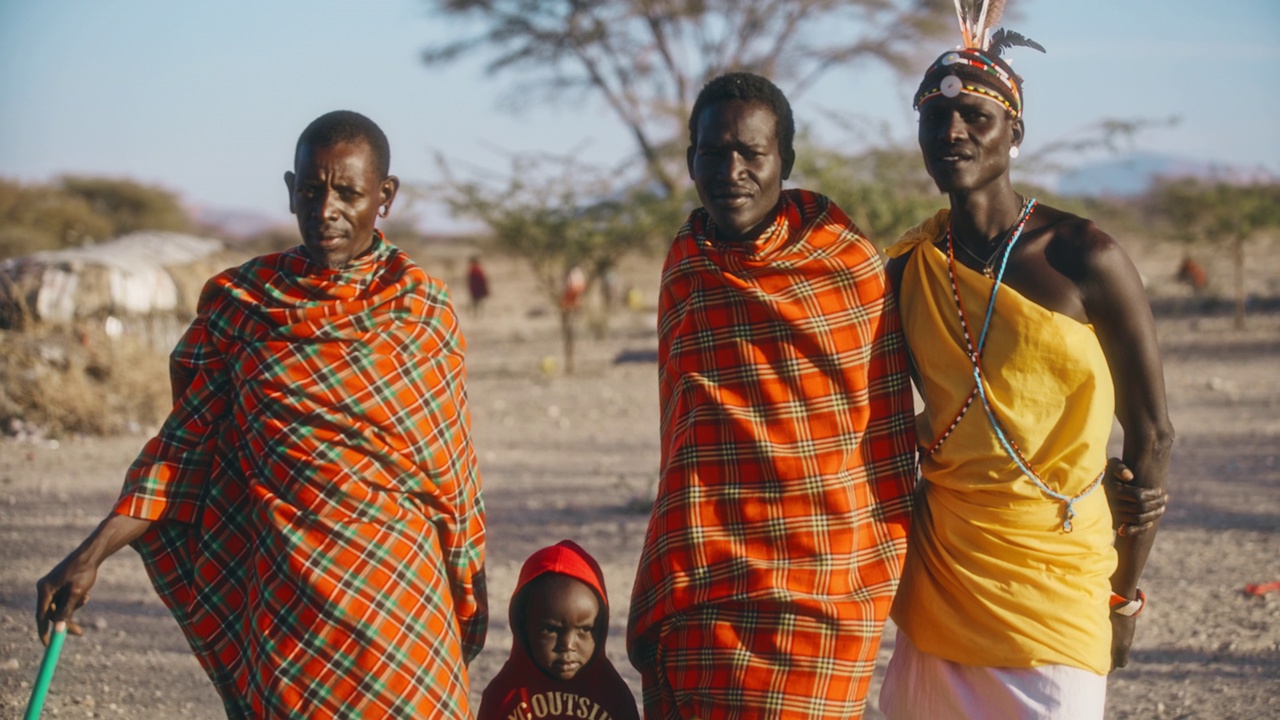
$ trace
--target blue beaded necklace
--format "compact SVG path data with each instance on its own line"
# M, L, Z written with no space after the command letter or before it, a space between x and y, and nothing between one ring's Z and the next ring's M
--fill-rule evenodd
M964 406L945 432L933 445L929 453L936 451L966 412L975 396L980 399L986 415L1002 448L1023 474L1028 478L1045 494L1064 504L1062 530L1069 533L1073 530L1072 520L1075 515L1074 504L1094 491L1101 483L1105 470L1101 473L1080 493L1070 496L1055 491L1047 486L1000 423L988 398L981 362L981 355L989 331L997 296L1011 251L1021 235L1027 221L1037 205L1036 199L1030 198L1026 202L1018 220L1005 242L998 270L995 275L984 321L976 348L973 342L970 328L960 295L955 269L955 240L949 224L947 236L948 246L948 272L966 345L966 350L972 364L975 386Z

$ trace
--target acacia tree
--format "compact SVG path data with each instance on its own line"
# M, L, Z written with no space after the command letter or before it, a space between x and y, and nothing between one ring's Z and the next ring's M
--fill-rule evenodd
M1264 231L1280 229L1280 182L1246 185L1191 179L1161 181L1150 193L1149 200L1151 207L1171 224L1177 237L1184 240L1216 243L1225 241L1231 248L1235 273L1235 328L1243 329L1245 322L1246 291L1245 286L1245 249L1248 242Z
M942 35L954 22L946 0L507 0L427 0L437 14L469 22L475 33L429 47L422 56L428 65L446 64L466 55L488 56L488 73L516 80L518 97L550 102L568 97L597 99L629 132L640 160L629 173L587 171L581 166L531 182L517 167L506 187L465 182L443 190L455 212L483 221L493 232L500 247L529 261L544 292L557 302L567 268L582 267L593 283L621 254L670 234L682 219L682 208L691 194L685 166L686 122L697 94L707 81L728 70L753 71L780 82L794 101L831 69L879 61L902 70L917 63L924 39ZM561 310L567 369L572 367L573 316ZM611 188L619 176L628 178L625 191Z
M887 144L856 153L814 147L806 135L797 140L798 148L793 180L826 195L847 212L858 227L877 245L883 247L893 242L907 229L935 212L944 202L924 167L917 148Z
M679 202L639 185L616 186L614 177L586 167L570 158L525 155L513 157L511 173L505 181L456 177L442 157L439 162L446 181L433 191L456 215L477 220L489 227L496 248L526 261L542 294L558 309L566 372L574 371L575 323L580 306L563 302L566 278L575 267L588 275L588 288L599 276L601 269L613 267L623 255L643 248L655 238L667 235L680 214Z
M428 48L422 56L428 64L443 64L472 53L488 54L488 73L521 76L521 95L550 101L571 93L597 97L628 130L642 159L646 175L670 196L688 184L683 169L685 124L697 93L708 80L728 70L753 71L784 84L792 101L811 88L816 80L833 68L875 61L903 70L916 59L923 40L940 35L954 24L947 0L427 0L439 14L472 21L478 33Z

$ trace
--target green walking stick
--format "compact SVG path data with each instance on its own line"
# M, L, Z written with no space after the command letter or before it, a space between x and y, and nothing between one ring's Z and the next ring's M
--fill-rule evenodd
M42 660L35 684L23 720L39 720L46 697L67 632L67 622L60 621L55 624Z

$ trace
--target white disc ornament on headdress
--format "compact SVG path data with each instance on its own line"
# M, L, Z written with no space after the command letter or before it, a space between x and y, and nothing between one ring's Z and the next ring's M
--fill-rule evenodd
M938 96L953 99L965 92L998 103L1016 119L1022 116L1021 78L1012 70L1002 55L1003 50L1021 45L1043 52L1043 46L1018 33L1001 28L996 30L1003 16L1006 0L953 0L961 33L961 45L944 53L928 68L913 100L913 108L919 110L922 104Z

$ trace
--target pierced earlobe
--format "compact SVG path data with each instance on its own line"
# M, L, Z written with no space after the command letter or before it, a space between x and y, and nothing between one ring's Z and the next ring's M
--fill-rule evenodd
M387 218L389 214L389 205L383 205L379 208L378 215L383 218Z

